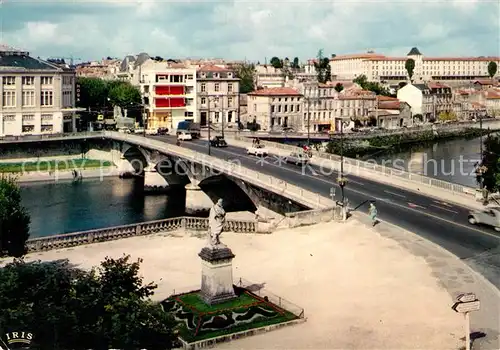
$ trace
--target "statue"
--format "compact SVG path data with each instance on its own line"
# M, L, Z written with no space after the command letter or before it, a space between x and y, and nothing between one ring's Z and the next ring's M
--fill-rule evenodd
M223 207L223 199L218 199L217 203L210 209L209 216L209 246L214 247L221 246L220 238L219 238L223 230L224 225L225 221L225 217L226 213Z

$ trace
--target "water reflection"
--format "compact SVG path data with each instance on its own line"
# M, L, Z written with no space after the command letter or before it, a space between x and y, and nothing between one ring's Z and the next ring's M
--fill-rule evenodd
M31 237L35 237L80 231L98 228L128 224L183 215L184 211L184 195L180 193L167 195L144 195L143 186L143 179L128 179L106 178L102 180L98 179L84 179L82 183L61 182L22 184L21 189L23 205L27 208L31 216Z
M476 187L475 177L472 175L474 170L474 164L480 160L480 138L468 140L453 140L438 142L431 145L411 148L413 149L372 157L378 164L384 164L427 176L437 178L445 181L457 183L472 187Z

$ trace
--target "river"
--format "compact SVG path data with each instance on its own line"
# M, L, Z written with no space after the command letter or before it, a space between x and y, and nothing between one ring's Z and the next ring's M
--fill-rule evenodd
M446 181L460 184L471 187L476 187L477 185L473 175L475 163L480 160L480 138L466 140L462 139L446 140L423 146L413 146L410 150L398 151L391 153L386 153L369 157L379 164L384 164L427 176L437 178Z
M182 194L160 195L144 195L143 188L143 179L122 179L111 177L102 179L85 179L79 183L67 182L23 183L21 187L22 203L27 209L31 217L31 238L38 237L135 223L184 215L184 199Z

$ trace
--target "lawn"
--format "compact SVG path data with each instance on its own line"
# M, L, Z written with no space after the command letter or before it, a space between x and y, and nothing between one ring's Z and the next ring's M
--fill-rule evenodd
M114 164L108 161L88 159L80 159L58 160L48 160L50 161L41 160L37 162L11 163L0 163L0 173L18 173L42 171L44 172L57 170L60 171L66 171L76 169L92 169L112 166Z
M199 295L199 291L190 292L185 294L172 296L163 302L162 304L165 311L171 313L180 324L180 337L187 342L192 342L216 337L285 322L299 318L292 313L285 310L270 302L265 300L242 288L234 288L238 298L233 300L211 306L206 304Z

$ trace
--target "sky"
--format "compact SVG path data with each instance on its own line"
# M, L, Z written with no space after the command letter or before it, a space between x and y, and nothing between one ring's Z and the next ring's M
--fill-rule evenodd
M32 56L47 57L72 57L84 60L97 60L108 56L122 58L126 55L146 52L150 55L171 58L201 57L210 58L244 59L264 62L274 56L305 59L316 57L319 49L323 49L325 55L359 53L369 50L392 56L405 56L413 46L417 46L424 56L500 56L500 0L422 0L418 1L400 0L387 1L371 0L312 0L308 1L290 0L251 0L186 0L182 1L154 0L0 0L0 43L28 51Z

